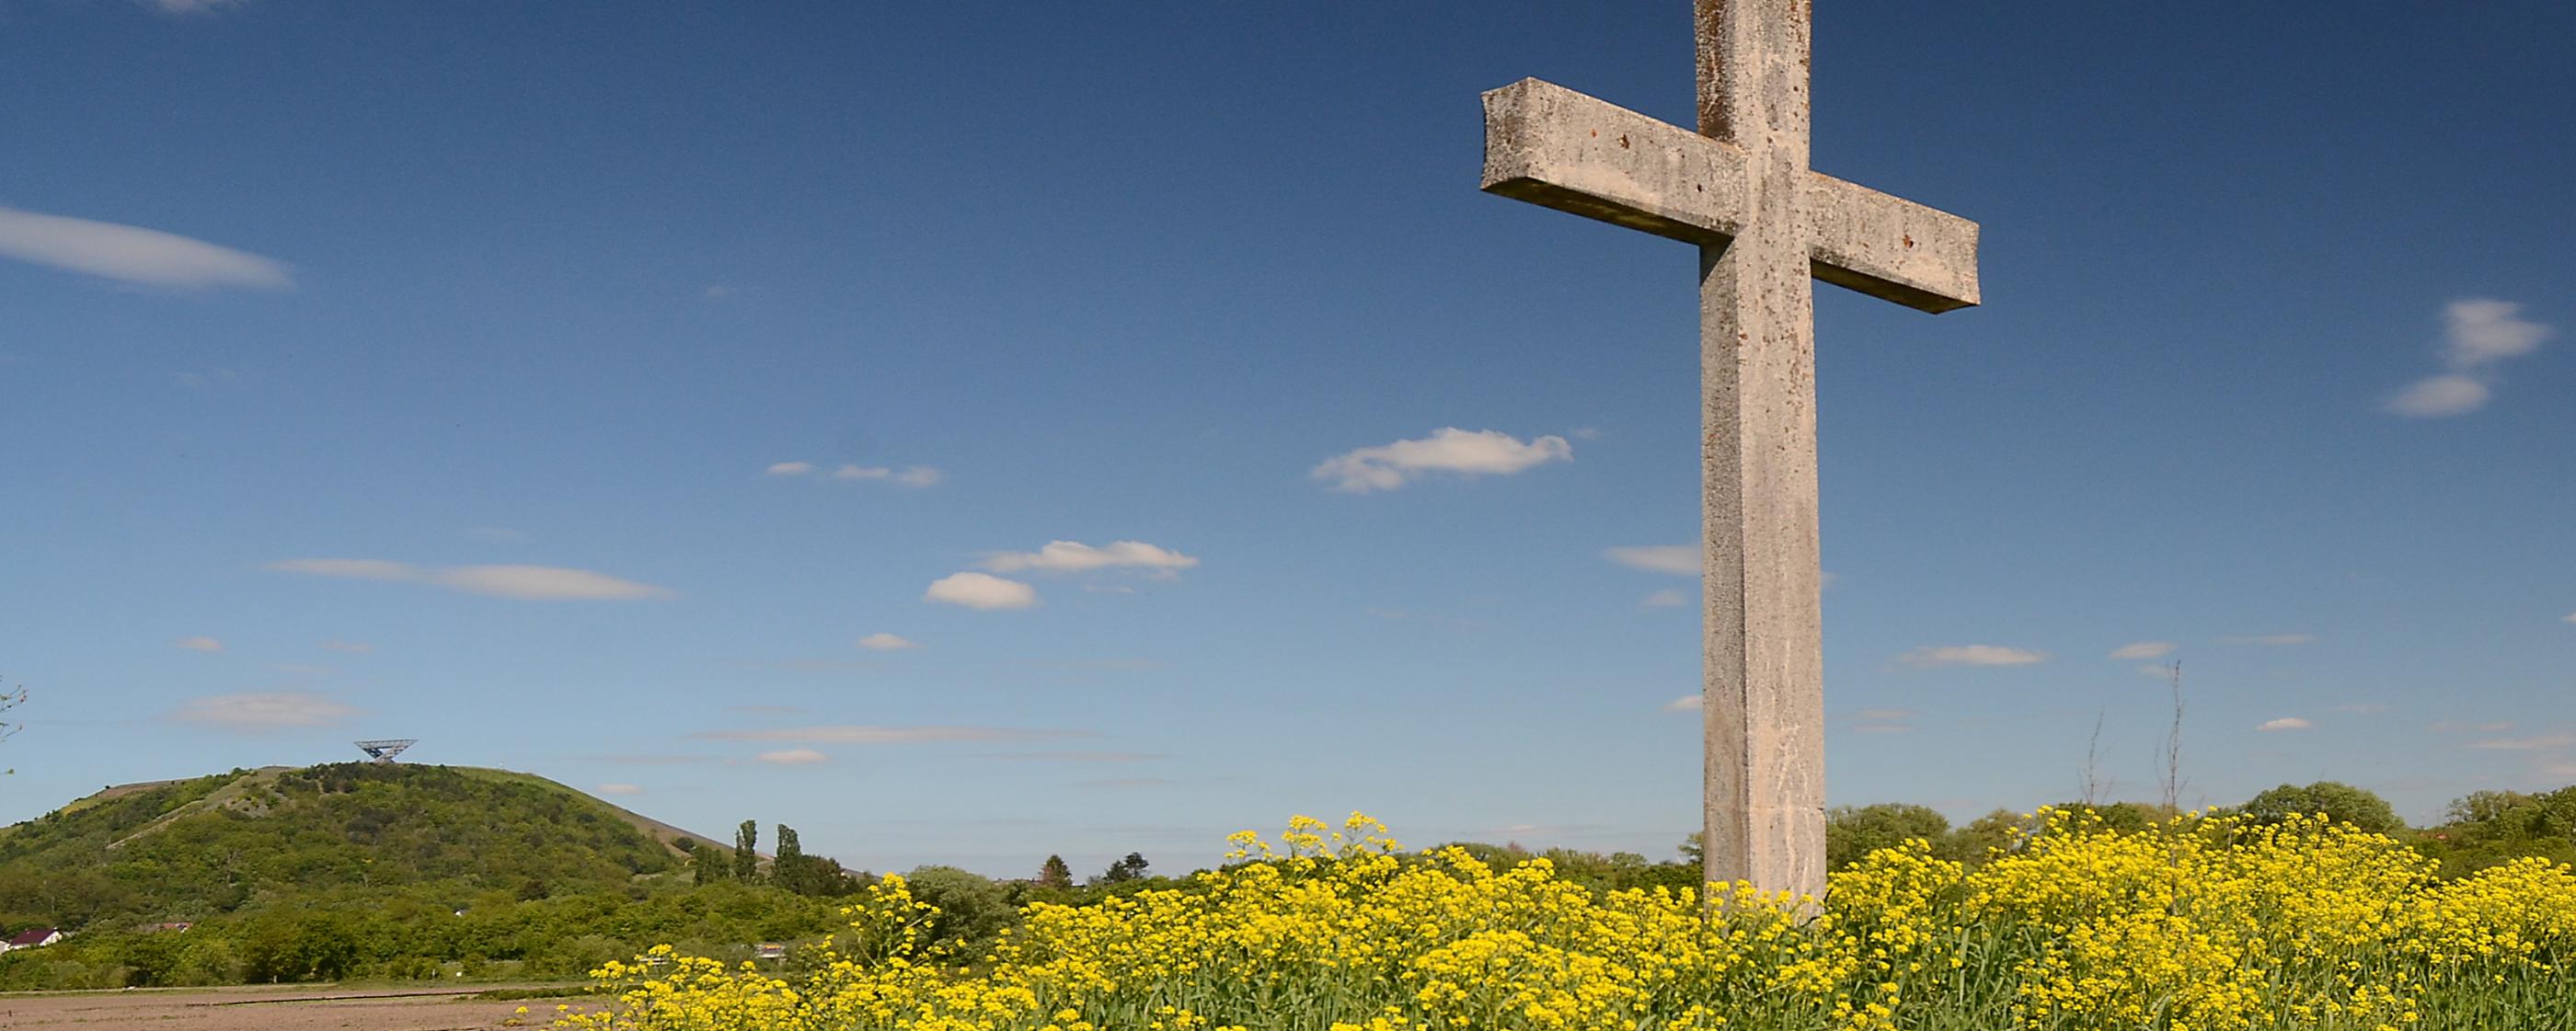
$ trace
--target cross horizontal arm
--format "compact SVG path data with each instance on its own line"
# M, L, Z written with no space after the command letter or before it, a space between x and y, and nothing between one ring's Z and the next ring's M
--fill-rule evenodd
M1743 153L1737 147L1535 78L1483 93L1487 136L1482 190L1696 244L1723 244L1739 232L1747 203Z
M1483 190L1696 244L1724 244L1741 231L1748 201L1744 152L1733 145L1534 78L1485 93L1486 145ZM1976 262L1979 226L1966 219L1810 170L1800 200L1815 278L1935 314L1976 304L1980 301Z

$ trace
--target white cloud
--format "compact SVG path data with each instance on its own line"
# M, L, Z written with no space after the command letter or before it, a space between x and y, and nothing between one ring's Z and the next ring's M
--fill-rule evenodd
M177 647L190 650L209 653L222 651L225 646L217 639L206 636L191 636L176 640L172 643Z
M1921 714L1917 710L1889 708L1891 709L1863 709L1852 714L1854 719L1866 722L1894 722L1912 720Z
M823 753L812 749L799 748L760 753L756 758L759 762L777 765L805 765L825 762L829 757Z
M1663 706L1663 710L1667 712L1699 712L1703 705L1703 696L1699 694L1692 694L1677 698Z
M885 651L909 649L919 647L918 643L894 634L885 632L876 632L861 638L857 641L857 646L865 649Z
M179 15L189 15L209 13L220 9L239 5L246 0L143 0L146 4L166 14Z
M596 786L596 793L603 795L615 795L628 796L642 794L644 789L639 785L628 783L603 783Z
M2417 380L2393 395L2384 405L2384 410L2394 414L2417 418L2436 418L2465 414L2484 406L2491 396L2491 389L2478 379L2464 374L2440 374Z
M372 652L376 647L373 643L349 641L333 639L324 642L320 645L323 649L338 652L358 654Z
M1701 547L1687 545L1637 546L1613 547L1603 551L1604 557L1616 563L1647 571L1694 577L1701 575L1703 556Z
M1898 662L1917 669L1951 666L2018 666L2042 662L2046 657L2043 653L2017 648L1987 645L1962 645L1917 648L1898 657Z
M2565 617L2563 621L2572 624L2576 624L2576 613L2572 613Z
M739 292L733 286L717 284L706 288L703 295L708 300L718 300L733 297Z
M2552 333L2548 326L2519 318L2520 304L2493 299L2475 298L2454 301L2445 308L2446 364L2457 370L2469 370L2531 353Z
M943 480L944 474L936 468L927 466L914 466L901 470L885 467L861 466L853 464L845 464L838 467L829 475L836 480L885 481L908 487L919 488L935 485Z
M724 730L695 732L690 737L711 740L763 741L791 743L880 745L955 742L1010 742L1044 740L1075 736L1076 732L968 726L932 726L898 727L863 725L828 725L754 730Z
M287 266L271 259L156 230L0 207L0 256L140 285L181 288L231 287L281 289L293 286Z
M813 472L815 467L812 463L803 461L785 461L772 464L765 470L768 475L781 476L801 476Z
M358 714L359 710L321 693L297 691L278 691L217 695L192 699L170 714L170 718L185 722L239 729L332 726Z
M1640 605L1646 607L1678 607L1688 605L1691 600L1685 592L1675 588L1666 588L1652 592L1640 601Z
M1199 559L1139 541L1117 541L1104 548L1095 548L1078 542L1058 540L1049 542L1036 552L1008 552L992 554L981 563L983 568L997 572L1036 571L1058 573L1082 572L1113 567L1143 568L1168 573L1197 566Z
M271 571L330 577L427 584L470 593L527 600L628 600L673 598L678 593L668 588L636 582L589 570L535 565L480 565L449 567L419 567L397 561L370 559L297 559L269 563L261 568Z
M2316 636L2308 634L2280 634L2270 635L2224 637L2219 639L2219 643L2231 645L2291 646L2313 644L2319 640Z
M1036 590L1028 584L972 571L956 573L933 582L925 592L924 599L982 610L1024 609L1038 604Z
M2175 650L2176 645L2170 642L2154 641L2141 641L2125 645L2111 652L2109 658L2117 660L2134 660L2159 658Z
M2313 723L2305 719L2293 717L2284 717L2261 723L2256 729L2261 732L2275 732L2306 730L2313 728Z
M1546 462L1571 459L1571 446L1564 437L1549 435L1524 442L1496 430L1469 431L1448 427L1435 430L1428 438L1396 441L1382 446L1360 448L1325 460L1310 471L1311 477L1331 482L1334 490L1356 493L1394 489L1431 472L1449 472L1465 476L1514 474Z
M2566 733L2556 733L2525 738L2495 739L2469 743L2468 748L2490 750L2529 751L2563 748L2576 744L2576 734Z
M2530 354L2552 334L2552 327L2520 318L2521 305L2496 299L2472 298L2451 302L2444 311L2445 332L2444 363L2452 372L2420 379L2397 393L2384 406L2385 411L2410 417L2429 418L2462 415L2480 408L2490 399L2496 375L2491 368L2506 360Z
M269 571L331 577L397 581L417 579L421 574L420 570L408 564L389 560L316 558L285 560L266 564L262 568Z
M677 594L668 588L634 582L587 570L529 565L483 565L456 567L435 571L430 577L432 583L472 593L531 600L625 600L670 598Z

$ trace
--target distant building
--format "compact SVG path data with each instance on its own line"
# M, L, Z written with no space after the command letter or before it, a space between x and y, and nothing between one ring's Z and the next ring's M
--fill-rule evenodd
M763 960L783 960L787 954L787 946L781 943L759 943L756 947L756 958Z
M42 947L59 942L63 937L62 931L55 928L38 928L25 931L0 942L0 951Z

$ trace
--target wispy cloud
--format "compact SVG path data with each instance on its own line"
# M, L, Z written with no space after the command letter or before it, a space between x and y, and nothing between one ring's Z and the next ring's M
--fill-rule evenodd
M1921 713L1916 710L1897 708L1875 708L1855 711L1841 723L1852 733L1873 734L1909 733L1917 729L1916 722Z
M2478 723L2444 720L2428 725L2427 730L2436 733L2502 733L2513 729L2514 724L2507 721L2498 721Z
M1608 548L1603 553L1604 557L1615 563L1647 571L1676 575L1696 577L1702 574L1702 549L1689 545L1665 545L1661 546L1625 546Z
M225 8L242 5L247 0L142 0L145 4L166 14L177 15L193 15L206 14Z
M887 651L911 649L919 647L918 642L888 632L876 632L861 638L856 642L858 647L870 650Z
M1703 697L1700 693L1682 696L1664 704L1662 710L1668 712L1688 712L1695 713L1701 711L1703 704Z
M601 783L595 787L596 794L607 795L628 796L642 794L644 789L639 785L628 783Z
M2563 618L2563 621L2572 624L2576 624L2576 613L2572 613Z
M689 736L697 739L818 744L886 745L953 742L1024 742L1084 736L1080 731L963 726L927 726L901 727L862 725L829 725L784 728L698 731Z
M2312 729L2314 725L2310 720L2294 717L2285 717L2266 721L2255 728L2261 732L2273 732L2296 731Z
M679 593L668 588L628 580L590 570L534 565L478 565L447 567L423 567L391 560L314 558L273 562L261 567L269 571L338 578L425 584L470 593L527 600L638 600L674 598Z
M755 757L758 762L776 765L807 765L825 762L829 759L826 754L816 750L805 748L762 752Z
M2109 658L2116 660L2136 660L2160 658L2174 651L2176 647L2175 643L2159 641L2141 641L2124 645L2110 653Z
M1056 752L1027 752L990 754L978 758L1011 761L1063 762L1087 764L1117 764L1143 762L1169 758L1162 754L1108 751L1060 751Z
M2342 714L2363 715L2378 715L2390 711L2391 705L2379 702L2351 702L2332 706L2331 711Z
M304 691L277 691L215 695L192 699L169 714L169 718L183 722L232 729L316 728L338 725L361 711L324 694Z
M2045 654L2025 649L1988 645L1955 645L1918 648L1900 655L1897 660L1901 664L1918 669L1953 666L2016 666L2040 663L2046 659Z
M2275 635L2235 636L2218 638L2218 643L2228 645L2286 646L2296 646L2314 644L2320 639L2310 634L2277 634Z
M320 647L330 651L355 654L371 653L377 646L372 643L333 639L322 642Z
M1654 608L1687 606L1692 600L1685 592L1675 588L1666 588L1649 593L1638 603L1643 607Z
M925 600L950 604L981 610L1004 610L1029 608L1038 604L1037 592L1028 584L978 572L969 571L956 573L933 582L924 593Z
M918 465L898 470L890 467L843 464L823 474L822 478L845 481L882 481L913 488L922 488L936 485L944 480L945 474L934 466ZM808 461L781 461L768 466L765 471L769 476L800 477L817 474L819 467Z
M2576 733L2553 733L2531 737L2484 740L2470 743L2467 747L2484 750L2529 751L2546 750L2576 746Z
M220 640L206 636L190 636L173 641L174 646L184 649L210 653L224 651L224 646Z
M0 207L0 256L139 285L190 289L223 288L284 289L294 285L288 267L276 260L157 230Z
M2504 361L2531 353L2554 332L2549 326L2519 317L2523 305L2494 299L2474 298L2451 302L2444 311L2445 337L2442 359L2449 372L2426 377L2403 388L2383 405L2386 411L2406 417L2431 418L2461 415L2482 408L2490 399L2498 378L2493 367Z
M2439 418L2465 414L2483 407L2492 397L2492 389L2479 378L2470 375L2453 373L2430 376L2411 383L2389 398L2383 408L2390 413L2413 418Z
M997 572L1032 571L1054 573L1073 573L1109 568L1137 568L1168 574L1199 565L1200 559L1143 542L1124 539L1099 548L1072 541L1052 540L1036 552L1002 552L988 556L979 564L985 569Z
M1385 445L1359 448L1327 459L1309 471L1313 478L1328 482L1333 490L1353 493L1392 490L1432 473L1452 473L1464 477L1514 474L1551 461L1571 460L1571 445L1563 436L1541 436L1525 442L1496 430L1467 431L1452 427L1437 428L1428 438L1399 440Z

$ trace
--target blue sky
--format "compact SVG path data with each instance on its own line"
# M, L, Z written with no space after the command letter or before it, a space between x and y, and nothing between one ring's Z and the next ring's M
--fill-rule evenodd
M1673 121L1691 113L1687 10L1660 5L532 6L0 2L0 335L0 672L30 689L25 732L0 747L0 820L28 818L103 784L356 757L352 738L421 737L414 760L529 769L694 829L789 822L812 849L879 870L936 861L1023 875L1051 852L1091 869L1134 849L1170 868L1212 860L1226 832L1366 809L1414 844L1463 837L1665 855L1697 819L1696 582L1659 568L1697 533L1695 263L1687 247L1479 193L1479 92L1532 75ZM1816 167L1980 221L1986 306L1935 318L1827 287L1818 291L1831 801L1921 801L1960 818L2074 796L2096 719L2112 795L2153 796L2169 660L2185 664L2185 799L2229 803L2278 782L2338 778L2381 790L2419 820L2462 792L2576 782L2576 344L2575 194L2576 12L2562 4L2377 6L2324 20L2284 8L1826 4L1817 12Z

